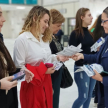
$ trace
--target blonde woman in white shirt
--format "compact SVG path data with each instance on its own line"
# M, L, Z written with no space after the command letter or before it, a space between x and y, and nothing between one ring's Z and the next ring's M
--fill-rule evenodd
M18 37L15 42L14 51L14 61L17 68L26 68L32 72L34 73L34 78L28 85L26 82L22 82L21 87L20 94L21 108L53 108L52 97L53 93L52 92L52 84L50 74L55 72L53 71L55 71L54 67L48 68L48 70L44 64L45 63L53 63L54 61L58 62L59 61L64 61L68 60L68 57L61 56L57 55L57 56L52 54L49 46L49 42L51 41L51 33L49 29L50 23L51 22L50 15L49 11L41 6L34 6L30 11L25 21L22 31ZM44 62L37 66L38 62L39 62L42 61Z

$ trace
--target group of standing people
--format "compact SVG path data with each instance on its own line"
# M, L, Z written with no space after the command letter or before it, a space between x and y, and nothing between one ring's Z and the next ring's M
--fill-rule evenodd
M104 47L99 49L98 53L94 54L90 52L90 47L94 44L94 40L95 36L88 30L88 26L92 23L92 16L88 8L81 8L77 11L76 18L76 23L75 30L72 31L69 41L69 45L73 45L76 46L81 43L84 55L80 53L76 54L71 57L66 56L56 55L57 52L63 50L62 46L58 40L55 35L61 28L62 23L64 23L65 19L63 15L59 11L55 9L48 10L41 6L34 6L30 11L27 16L21 31L19 35L15 41L14 48L14 54L13 61L7 49L4 44L2 35L1 33L0 46L0 76L1 88L6 90L0 90L0 108L18 108L17 94L17 90L16 86L18 81L10 82L13 77L6 77L18 72L21 70L25 70L26 75L25 80L21 83L20 96L21 108L59 108L59 103L60 87L63 69L62 67L57 71L55 71L55 66L48 68L45 65L45 63L62 62L69 60L69 58L76 60L74 67L74 71L78 70L78 66L82 66L83 64L95 62L101 64L106 72L108 71L106 61L108 54L103 52L107 49L107 37L103 46ZM104 85L105 101L105 107L108 108L108 105L106 101L108 97L107 92L107 77L101 77L97 72L92 78L88 77L84 71L74 74L75 81L77 85L79 94L78 97L73 104L72 108L80 108L83 104L83 108L89 108L90 101L92 96L92 92L94 88L96 82L94 79L101 81ZM108 33L108 23L106 26L105 24L108 20L108 7L102 12L102 26L104 27L105 33ZM0 10L0 31L5 21L4 16L3 18L1 7ZM105 108L103 107L97 107L100 108Z
M86 53L78 53L72 56L72 60L73 59L78 62L79 60L83 62L85 64L97 63L102 65L104 70L104 71L108 72L108 67L107 62L108 52L107 54L108 50L108 34L107 36L108 32L108 7L104 9L101 15L102 16L98 16L101 18L101 22L98 21L100 21L98 17L97 23L94 28L94 29L93 33L90 33L92 38L93 35L94 43L98 38L103 37L105 38L105 43L96 51L98 52L94 54ZM107 104L108 94L108 76L106 75L107 76L102 76L95 70L94 69L95 74L96 75L92 76L92 78L97 80L100 82L97 82L98 94L98 106L96 107L101 108L108 108L108 102ZM85 103L81 104L83 105L83 108L85 108ZM80 87L79 85L78 87L79 93L80 91L79 87ZM91 89L93 90L93 84ZM76 85L80 84L80 82L76 82L79 83ZM80 73L80 77L81 79L81 75ZM90 93L89 95L91 95L90 97L92 96ZM84 98L83 96L85 95L81 96ZM99 26L101 25L102 27ZM88 89L88 84L87 87ZM85 21L87 21L86 19ZM103 30L104 28L104 32ZM88 108L87 106L86 108Z

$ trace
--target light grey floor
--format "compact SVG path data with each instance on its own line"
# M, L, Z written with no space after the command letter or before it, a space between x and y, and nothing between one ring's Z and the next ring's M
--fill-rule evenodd
M60 107L58 108L71 108L72 105L74 101L77 97L78 96L77 91L77 87L75 83L75 81L72 86L66 89L61 89L60 93L61 91L60 96L60 106L59 104ZM5 39L5 41L4 41L6 46L7 46L8 49L12 56L13 56L13 47L15 39ZM74 77L73 70L74 61L71 59L69 61L65 62L65 63L69 70L72 76L73 77ZM94 106L93 99L91 99L90 107L88 108L94 108ZM18 93L19 95L20 85L20 84L18 84ZM21 108L20 105L19 103L19 108Z

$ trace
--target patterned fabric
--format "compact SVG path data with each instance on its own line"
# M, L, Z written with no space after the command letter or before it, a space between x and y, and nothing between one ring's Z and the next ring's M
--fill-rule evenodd
M57 38L56 37L52 37L52 40L55 44L58 51L59 52L63 50L61 49L63 49L61 44L59 43Z

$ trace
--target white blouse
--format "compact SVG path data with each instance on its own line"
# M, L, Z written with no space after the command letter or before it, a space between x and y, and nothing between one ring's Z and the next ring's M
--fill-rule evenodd
M58 62L56 56L57 55L51 54L50 46L49 48L49 42L44 42L42 39L43 35L40 36L40 42L33 36L31 32L25 32L20 35L18 37L15 42L14 47L14 52L13 56L14 54L13 60L14 58L14 62L17 68L25 68L26 63L27 64L31 64L33 66L37 65L39 61L43 61L45 63L53 63L54 61Z

